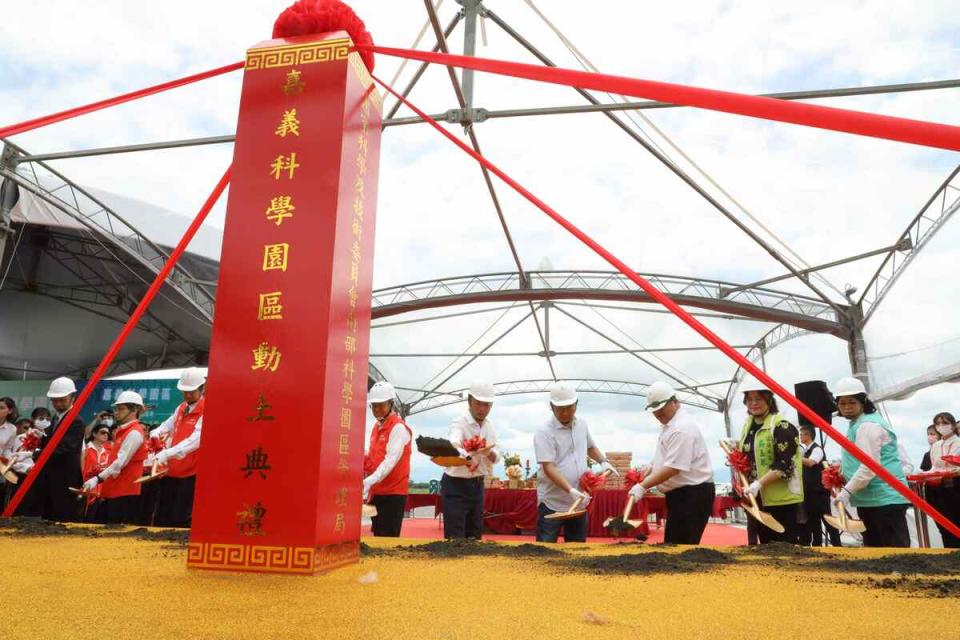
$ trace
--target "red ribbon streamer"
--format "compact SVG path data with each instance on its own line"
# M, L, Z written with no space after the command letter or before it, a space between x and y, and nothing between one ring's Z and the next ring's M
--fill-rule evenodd
M463 447L465 451L470 452L474 452L484 448L487 446L486 440L483 438L478 436L474 436L463 442Z
M11 517L44 466L49 459L90 396L132 331L164 284L171 271L184 252L208 214L222 194L230 180L231 168L228 167L171 254L136 308L83 388L72 407L59 423L65 426L57 430L44 448L35 465L28 474L3 512L3 517Z
M789 404L914 505L926 513L952 533L960 538L960 528L903 484L883 467L840 433L816 413L763 371L653 285L600 245L480 154L476 152L376 76L372 76L376 81L426 122L542 211L627 277L651 297L669 310L719 350L765 385L775 394Z
M48 115L0 128L0 138L8 137L58 122L151 95L243 68L244 62L238 62L211 70L124 94L108 99Z
M628 490L634 486L642 482L646 475L639 469L635 468L627 472L624 479L625 488Z
M832 465L824 468L821 475L821 481L824 488L831 490L835 489L840 490L845 486L847 481L844 477L840 469L839 465Z
M592 495L596 489L602 487L606 480L604 476L588 471L581 476L579 484L580 489L586 493Z
M733 449L727 456L727 465L736 471L745 475L749 475L752 466L750 458L746 453L737 449Z
M694 87L676 84L574 70L467 56L377 46L359 48L381 54L487 72L531 80L636 97L765 119L956 151L960 149L960 127L938 123L881 115L858 111Z

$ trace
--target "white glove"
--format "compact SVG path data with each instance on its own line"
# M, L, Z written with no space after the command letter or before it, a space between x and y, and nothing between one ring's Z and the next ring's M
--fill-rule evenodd
M369 477L363 480L362 498L362 502L366 503L368 501L370 490L373 484L372 480Z
M631 497L635 498L636 501L641 501L647 489L641 484L637 483L629 490L628 495Z
M848 513L852 505L850 499L852 494L846 488L842 488L839 492L834 498L833 503L838 506L842 503L845 509Z
M569 491L570 496L576 501L578 499L582 499L582 501L579 508L585 509L590 502L592 498L587 494L581 491L576 488L571 488Z
M86 481L83 486L83 490L88 492L93 491L97 487L100 482L99 477L95 475Z
M601 471L610 471L614 477L620 477L621 474L618 472L608 460L604 460L601 464Z
M167 465L168 461L171 456L168 450L162 450L154 455L154 459L157 464L162 465Z
M762 484L757 480L754 480L749 486L746 491L746 492L754 497L758 496L762 488Z

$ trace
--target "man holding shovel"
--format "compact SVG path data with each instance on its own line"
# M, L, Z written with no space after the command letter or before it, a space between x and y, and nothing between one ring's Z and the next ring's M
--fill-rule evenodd
M575 389L566 383L558 382L552 385L550 392L550 402L553 415L547 424L536 432L534 439L535 454L542 470L538 474L538 503L537 542L556 542L562 529L565 542L586 542L588 519L585 510L590 499L589 495L578 487L581 478L587 471L587 457L600 463L603 471L616 472L605 456L593 441L585 421L576 415L578 397ZM563 513L577 513L576 517L565 518Z
M698 424L682 409L675 392L666 382L656 382L648 388L646 411L652 413L662 425L656 448L651 471L642 481L631 488L628 495L640 502L647 490L657 486L666 497L667 517L664 542L676 544L699 544L713 508L715 489L712 468L705 442Z

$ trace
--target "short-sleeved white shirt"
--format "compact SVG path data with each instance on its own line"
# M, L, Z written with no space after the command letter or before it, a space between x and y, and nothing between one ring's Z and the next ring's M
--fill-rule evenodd
M681 407L667 425L662 425L662 429L657 445L652 465L652 473L663 467L675 468L680 472L659 485L659 489L665 493L682 486L695 485L714 481L712 467L703 436L698 425Z
M585 420L577 417L566 427L557 421L555 417L551 417L549 421L534 434L534 448L538 464L551 461L571 487L578 488L580 478L587 470L587 450L595 446ZM538 473L538 501L553 511L567 511L574 501L568 493L549 479L541 468Z

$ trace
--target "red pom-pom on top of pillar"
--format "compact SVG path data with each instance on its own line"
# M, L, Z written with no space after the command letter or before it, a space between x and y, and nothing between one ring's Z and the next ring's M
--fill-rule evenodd
M342 2L300 1L283 12L274 27L275 38L247 50L209 361L203 441L199 463L188 564L193 569L310 574L359 561L362 475L375 213L382 103L369 74L373 57L351 50L355 41L371 41L361 21Z

